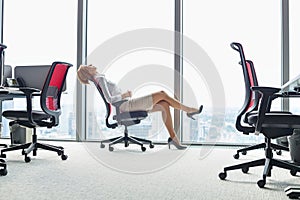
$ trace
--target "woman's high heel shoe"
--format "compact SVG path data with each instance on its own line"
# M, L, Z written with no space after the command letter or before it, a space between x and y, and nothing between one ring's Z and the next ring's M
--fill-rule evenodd
M173 139L169 137L168 140L168 146L170 150L170 145L173 144L177 149L182 150L187 148L188 147L180 144L179 144L173 140Z
M187 116L188 117L192 119L195 120L195 117L194 119L193 115L200 114L201 113L203 109L203 105L202 104L199 108L199 110L195 112L187 113L186 112Z

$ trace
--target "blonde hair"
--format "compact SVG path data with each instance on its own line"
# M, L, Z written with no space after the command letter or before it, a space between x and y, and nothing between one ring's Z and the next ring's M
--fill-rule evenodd
M77 77L82 84L89 84L89 80L91 80L92 79L96 72L97 71L94 71L95 73L92 72L92 70L95 70L95 67L91 65L87 66L85 65L81 65L78 70L77 73Z

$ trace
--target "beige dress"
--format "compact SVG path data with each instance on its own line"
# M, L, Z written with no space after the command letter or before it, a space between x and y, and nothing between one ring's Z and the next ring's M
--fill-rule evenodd
M98 84L101 88L104 94L106 100L110 103L114 103L122 100L122 92L120 88L114 83L110 81L107 80L103 74L98 74L94 77L95 81L96 79ZM121 112L140 111L149 111L153 109L153 99L151 94L149 95L148 95L136 98L129 99L125 102L120 105L120 110Z
M120 105L120 111L122 112L139 111L149 111L153 109L153 99L151 94L149 95L148 95L136 98L129 99L129 100L125 102Z

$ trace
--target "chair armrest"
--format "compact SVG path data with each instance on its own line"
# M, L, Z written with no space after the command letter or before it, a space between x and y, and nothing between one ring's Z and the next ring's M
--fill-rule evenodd
M124 99L113 103L112 105L116 108L116 113L117 115L120 114L120 109L119 108L121 104L129 100Z
M266 112L270 112L271 106L271 102L278 97L280 96L276 95L282 89L278 88L270 87L265 87L255 86L250 88L252 89L250 90L258 92L262 95L261 100L260 106L261 104L265 109ZM262 100L264 99L265 101ZM263 105L262 103L263 101Z
M31 94L35 92L41 92L39 89L27 87L20 87L19 90L22 91L26 96L26 94L30 94L31 92Z
M258 116L255 128L255 132L256 134L260 133L262 129L262 125L264 121L265 115L268 112L270 112L272 100L273 101L276 97L273 96L281 90L280 88L267 87L263 87L255 86L256 87L251 87L252 92L253 91L256 91L262 94L261 101L259 105L258 112Z
M281 90L280 88L268 87L255 86L250 88L254 91L257 91L264 95L272 95L280 91Z
M118 107L123 103L129 100L123 99L125 100L121 100L113 103L112 105L116 107Z
M29 123L32 123L30 124L35 125L35 122L33 121L32 112L32 97L34 92L40 92L40 90L35 88L26 87L22 87L18 89L23 92L25 94L27 106L27 115Z

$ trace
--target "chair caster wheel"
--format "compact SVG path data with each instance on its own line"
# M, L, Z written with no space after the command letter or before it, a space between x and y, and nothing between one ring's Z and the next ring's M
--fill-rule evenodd
M242 151L242 155L246 155L247 153L247 151Z
M6 158L6 154L1 154L0 157L2 158Z
M143 147L142 145L141 149L144 153L146 151L146 147Z
M113 151L114 149L114 148L110 146L109 149L109 151Z
M257 183L257 185L261 188L263 188L265 186L266 182L265 180L259 180Z
M27 156L25 158L25 162L28 163L31 161L31 158Z
M0 172L0 176L6 176L8 172L7 169L1 169Z
M105 148L105 146L102 142L100 145L100 148Z
M249 167L243 167L242 170L243 173L248 173L249 169Z
M239 159L239 154L238 153L233 156L235 159Z
M150 148L154 148L154 145L152 144L149 145Z
M25 155L25 150L23 149L21 153L23 155Z
M62 161L63 160L67 160L68 156L64 154L62 155L61 156Z
M129 145L129 143L127 142L125 142L125 147L128 147Z
M227 178L227 173L225 172L221 172L220 174L219 172L219 177L221 180L225 180L226 176Z
M277 150L279 151L276 151L277 156L278 155L282 155L282 151L281 150Z
M292 176L296 176L297 172L297 170L291 170L290 173Z

